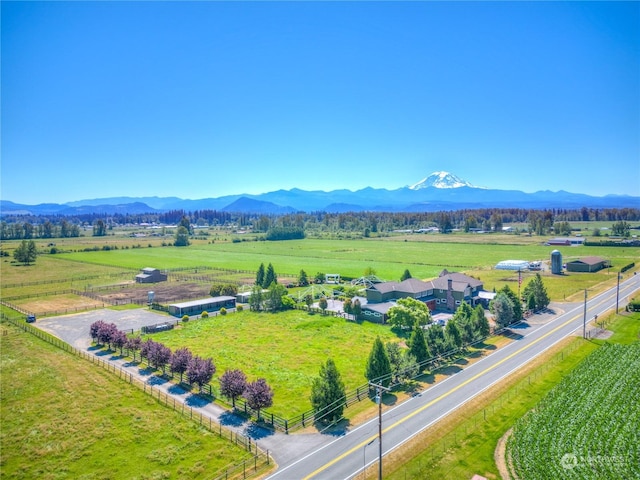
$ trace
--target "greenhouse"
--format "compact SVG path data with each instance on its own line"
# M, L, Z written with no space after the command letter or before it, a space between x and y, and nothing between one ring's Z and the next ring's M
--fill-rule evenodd
M523 270L529 270L529 262L524 260L506 260L498 263L495 267L496 269L505 270L516 270L514 271Z

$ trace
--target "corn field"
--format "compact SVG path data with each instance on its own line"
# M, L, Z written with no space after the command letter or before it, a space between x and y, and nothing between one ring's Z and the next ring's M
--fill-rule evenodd
M543 479L623 479L640 478L640 342L629 345L605 345L596 351L544 398L537 407L518 421L507 444L507 455L510 472L513 478L530 480Z

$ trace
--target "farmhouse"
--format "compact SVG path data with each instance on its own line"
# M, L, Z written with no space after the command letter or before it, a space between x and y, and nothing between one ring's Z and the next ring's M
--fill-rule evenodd
M366 290L367 303L362 306L363 318L375 317L385 321L388 310L394 305L396 300L403 298L412 297L425 303L431 311L441 311L454 312L464 301L473 307L479 304L486 305L489 296L484 295L483 284L480 280L460 273L443 270L438 278L427 282L412 278L399 282L385 282L373 284Z
M609 261L600 257L592 256L584 257L580 259L572 261L566 263L566 270L569 272L596 272L600 270L611 266Z
M156 268L147 267L142 269L140 273L136 275L135 280L138 283L155 283L163 281L167 281L167 275L162 273Z
M236 298L231 296L219 296L203 299L180 303L171 304L167 307L170 314L177 317L181 317L185 315L200 315L203 311L212 312L218 311L223 307L227 309L236 307Z

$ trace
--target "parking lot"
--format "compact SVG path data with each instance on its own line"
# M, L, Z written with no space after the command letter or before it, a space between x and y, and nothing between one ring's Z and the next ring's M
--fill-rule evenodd
M91 344L90 325L98 320L116 324L119 329L125 331L139 331L143 327L163 323L176 322L173 317L151 311L145 308L130 310L123 310L101 309L82 313L37 319L33 325L49 333L79 349L87 349Z

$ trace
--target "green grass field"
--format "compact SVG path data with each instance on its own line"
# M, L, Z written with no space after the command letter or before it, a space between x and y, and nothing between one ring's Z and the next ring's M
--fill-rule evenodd
M246 451L208 431L157 402L137 388L118 379L110 373L80 358L65 352L26 333L10 324L2 323L0 366L2 382L0 409L2 428L0 433L2 478L13 479L161 479L168 478L185 479L210 478L215 473L247 456Z
M520 245L479 243L476 236L458 237L454 243L440 235L441 242L404 241L399 237L359 240L319 240L311 239L277 242L252 242L199 244L184 248L166 247L60 254L56 257L92 264L135 269L151 266L162 269L204 266L256 271L260 263L271 263L280 276L287 274L296 276L302 268L311 276L317 273L340 273L343 277L356 278L362 276L367 268L373 268L378 276L386 280L398 280L407 267L415 278L427 279L436 277L442 269L465 272L485 281L487 289L499 288L505 283L517 281L512 272L492 270L495 264L504 259L548 260L555 247L540 245L540 239L533 243ZM640 247L613 248L609 247L568 247L560 249L565 261L585 256L601 256L610 260L614 271L640 259ZM562 300L573 289L554 285L574 283L576 279L590 287L607 279L608 271L592 274L555 276L549 292L553 299ZM576 285L574 292L583 289L582 285Z
M217 368L216 376L222 375L226 369L238 368L244 371L250 380L264 377L274 390L274 405L268 411L287 418L311 409L309 398L311 383L318 374L320 367L329 357L334 360L348 391L366 383L365 372L366 362L376 336L380 336L383 341L399 341L398 337L386 326L368 322L357 323L338 318L296 310L283 312L276 314L245 311L190 322L175 330L154 334L152 338L174 349L186 346L194 353L200 356L213 358Z

